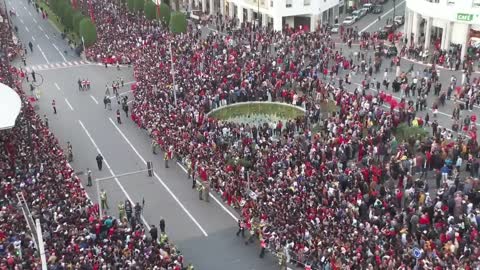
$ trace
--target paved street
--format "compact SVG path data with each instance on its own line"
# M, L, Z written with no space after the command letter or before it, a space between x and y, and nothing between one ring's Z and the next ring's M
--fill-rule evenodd
M73 144L74 161L71 165L79 172L85 172L87 168L91 169L95 178L101 178L146 169L145 161L154 161L155 177L148 177L146 172L101 182L101 186L108 194L109 214L118 215L117 204L129 197L134 203L145 200L144 219L149 225L158 224L162 216L165 220L168 235L184 254L186 261L194 263L196 269L230 269L234 270L255 269L277 269L277 260L269 254L263 259L258 258L259 250L258 244L246 247L243 241L235 236L237 228L235 210L225 207L217 197L208 203L198 200L198 193L191 189L191 180L187 180L186 174L180 166L172 164L168 170L164 168L162 155L152 155L149 136L131 122L120 108L122 115L122 125L117 125L115 112L118 107L114 98L112 102L112 111L104 109L103 99L106 84L122 77L127 84L120 92L130 97L129 91L133 70L123 66L120 71L97 64L85 62L73 55L73 50L63 55L63 50L67 49L67 45L49 22L44 20L26 1L7 1L8 8L16 10L17 16L13 18L13 22L18 28L19 39L24 44L33 43L35 49L27 54L27 67L43 77L44 81L39 87L41 94L38 114L48 117L50 127L63 146L69 141ZM91 80L91 91L78 92L77 82L78 78ZM100 152L104 158L104 167L102 171L98 171L94 157ZM92 200L98 201L95 186L85 188ZM51 103L55 99L58 113L54 115ZM25 68L18 59L16 66ZM81 178L86 182L86 174L81 174ZM24 88L28 92L29 86L25 84Z
M112 111L104 109L103 99L106 84L123 77L126 84L120 92L131 100L130 85L133 81L132 68L122 67L120 71L114 68L87 62L75 56L50 23L42 18L26 0L11 0L6 2L9 9L14 9L17 15L12 21L18 28L18 38L25 45L32 41L34 46L33 51L27 53L27 68L19 60L16 66L33 70L44 78L43 83L39 87L41 94L38 113L49 118L49 125L62 145L66 146L68 140L73 144L74 161L71 165L79 172L84 172L90 167L96 179L146 169L146 161L154 161L155 177L148 177L146 172L115 178L101 182L101 187L108 193L109 214L118 215L117 204L127 198L134 202L146 201L143 216L148 225L158 224L162 216L165 220L168 235L184 254L187 262L193 262L195 269L204 270L228 269L233 270L263 270L278 269L278 262L270 254L263 259L258 258L259 250L258 244L247 246L235 235L237 228L235 211L224 205L217 196L208 203L198 200L198 193L191 189L191 180L187 180L186 174L182 167L172 163L169 169L164 168L162 155L152 155L150 141L145 131L138 128L131 120L127 118L113 97L112 104ZM390 0L384 9L385 14L382 21L373 23L379 15L368 15L355 24L360 30L371 31L384 23L394 2ZM451 126L452 101L447 101L446 107L441 109L438 118L440 125L447 127ZM78 91L77 79L88 79L91 83L91 91ZM104 158L104 170L98 171L94 158L100 152ZM442 85L446 86L453 71L441 70ZM96 187L85 187L93 201L97 201ZM404 1L397 1L397 14L403 15ZM362 75L356 75L351 88L352 91L362 80ZM122 124L117 124L115 112L117 108L121 110ZM410 62L402 61L402 70L407 70L410 66ZM55 100L58 113L54 115L51 103ZM388 77L393 81L394 73L390 72ZM383 80L383 70L377 77ZM433 97L429 98L428 104L432 105ZM478 113L478 106L470 113ZM415 64L415 70L424 68ZM86 182L86 177L83 173L80 177ZM28 91L29 87L26 83L23 88ZM461 80L461 76L456 72L457 79ZM349 53L346 47L343 52ZM384 61L385 66L390 64Z

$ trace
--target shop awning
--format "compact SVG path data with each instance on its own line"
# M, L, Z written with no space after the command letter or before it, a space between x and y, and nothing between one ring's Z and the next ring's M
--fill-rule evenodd
M20 112L21 106L21 100L19 95L13 89L6 85L0 82L0 130L12 128L15 124L17 118Z

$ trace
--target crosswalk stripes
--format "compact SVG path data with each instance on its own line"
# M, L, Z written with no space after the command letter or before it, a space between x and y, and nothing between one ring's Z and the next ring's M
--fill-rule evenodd
M47 70L65 68L79 66L88 65L92 62L80 60L82 61L75 61L61 62L46 64L34 65L25 67L21 67L23 68L28 72L30 72L34 70L37 71Z

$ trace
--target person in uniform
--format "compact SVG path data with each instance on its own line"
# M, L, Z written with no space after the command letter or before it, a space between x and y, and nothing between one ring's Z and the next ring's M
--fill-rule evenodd
M283 252L279 252L278 255L278 261L280 268L280 270L287 270L287 266L286 257L284 253Z
M103 161L103 158L101 154L100 153L96 156L96 160L98 168L101 172L102 169Z
M101 205L102 209L109 209L109 207L107 201L107 195L106 191L102 189L100 193L100 195Z
M163 217L161 217L159 224L159 226L161 233L165 233L165 230L166 226L165 221Z
M152 149L152 153L156 155L157 154L157 150L158 144L155 139L153 139L151 145Z
M157 242L158 240L158 231L155 225L152 225L150 230L150 234L152 239L152 241Z
M90 169L88 167L87 169L87 186L92 186L92 173Z
M126 216L128 221L130 221L132 216L133 211L132 206L129 200L126 200L125 203L125 210Z
M208 202L209 202L210 187L210 183L208 180L204 182L204 189L203 193L205 201Z
M199 200L203 200L203 199L202 195L203 191L204 188L202 184L200 184L197 186L197 190L199 193Z
M118 203L119 219L120 221L124 221L122 220L124 219L126 215L125 206L123 202L121 200L119 204Z

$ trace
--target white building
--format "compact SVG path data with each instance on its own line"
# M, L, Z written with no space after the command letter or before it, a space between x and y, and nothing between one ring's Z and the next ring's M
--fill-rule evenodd
M201 7L202 11L206 13L213 14L220 13L227 16L237 18L241 22L255 22L258 18L258 21L262 26L270 23L275 30L281 30L286 25L297 28L301 25L310 29L315 29L319 24L328 23L333 23L335 18L345 10L344 5L345 0L184 0L187 4L189 10L195 9L194 6Z
M462 46L461 54L462 60L466 52L467 47L471 41L480 38L480 0L406 0L405 19L405 27L404 32L407 39L414 44L420 44L429 49L433 42L437 40L442 50L448 50L452 44L458 45Z

